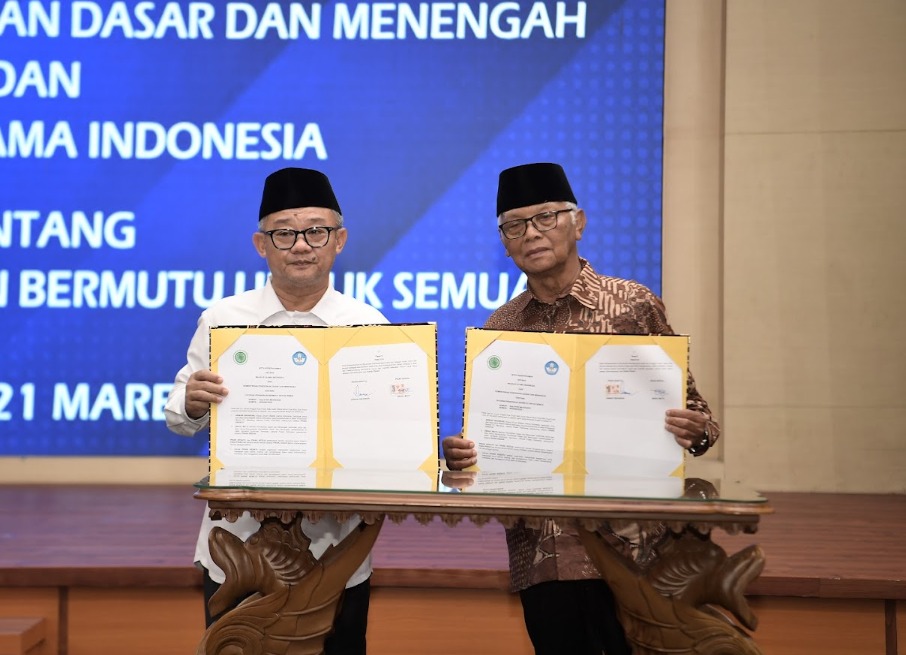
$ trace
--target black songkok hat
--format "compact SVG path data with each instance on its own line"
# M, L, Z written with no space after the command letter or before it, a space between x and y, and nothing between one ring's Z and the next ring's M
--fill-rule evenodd
M300 168L283 168L269 175L265 181L259 213L259 219L278 211L305 207L322 207L342 213L327 176L317 170Z
M563 168L559 164L549 163L532 163L506 169L500 172L497 197L497 215L516 208L525 207L548 202L569 202L577 205L577 202Z

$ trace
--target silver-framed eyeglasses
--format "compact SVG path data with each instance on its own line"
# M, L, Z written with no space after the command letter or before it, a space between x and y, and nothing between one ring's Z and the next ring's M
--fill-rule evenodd
M282 250L289 250L293 248L300 234L306 243L313 248L319 248L324 246L328 243L331 232L342 229L338 227L318 226L314 226L301 230L297 230L284 228L266 231L261 231L265 234L269 236L275 248Z
M524 219L516 219L505 222L499 225L499 229L504 236L509 239L516 239L524 236L527 230L529 221L537 231L542 232L550 231L556 227L558 223L558 217L560 213L574 211L574 207L565 209L553 210L543 212Z

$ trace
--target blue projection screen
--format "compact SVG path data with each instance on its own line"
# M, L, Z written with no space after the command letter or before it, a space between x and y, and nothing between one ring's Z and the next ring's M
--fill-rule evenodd
M461 429L465 327L482 325L492 310L525 288L525 280L503 252L494 219L497 175L504 167L536 161L562 162L590 222L579 250L600 272L637 279L660 293L664 1L660 0L528 2L0 2L0 345L0 455L205 455L206 433L193 440L171 434L163 422L163 405L201 311L217 298L263 284L267 268L251 246L263 179L285 165L317 168L329 174L343 210L350 239L335 268L334 286L381 309L391 321L438 323L441 434Z

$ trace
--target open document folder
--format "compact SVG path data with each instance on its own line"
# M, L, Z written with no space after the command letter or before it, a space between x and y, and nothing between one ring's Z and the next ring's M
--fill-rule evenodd
M685 407L689 340L687 336L651 336L500 331L471 328L466 331L466 362L463 436L475 442L481 470L641 477L682 476L684 452L664 426L666 409Z
M436 324L410 324L339 327L219 327L210 329L210 369L222 376L229 393L220 404L212 405L210 432L210 469L320 469L361 468L436 471L437 466L438 422Z

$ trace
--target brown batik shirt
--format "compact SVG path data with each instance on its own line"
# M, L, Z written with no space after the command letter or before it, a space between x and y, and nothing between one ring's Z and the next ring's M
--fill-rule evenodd
M634 281L599 275L586 260L580 258L581 270L568 295L558 299L552 305L539 301L527 290L495 311L486 322L484 328L505 330L670 335L674 333L667 321L664 303L644 286ZM531 529L520 523L506 531L510 562L511 584L515 592L545 581L596 579L600 576L580 541L574 524L546 520L540 530ZM663 530L648 532L622 531L611 535L609 540L627 556L644 566L654 558L654 548ZM709 433L712 443L719 437L719 427L713 419L707 403L697 391L693 377L688 373L686 408L702 412L708 416Z

